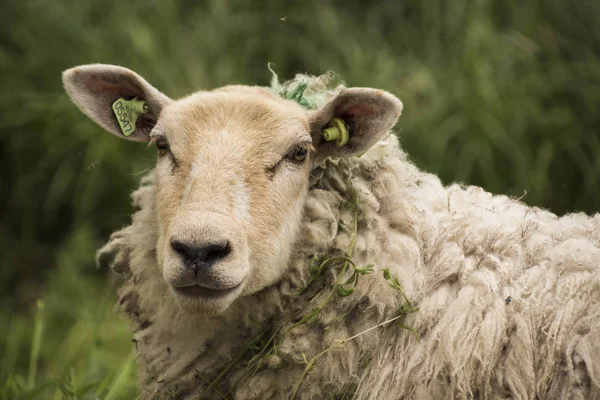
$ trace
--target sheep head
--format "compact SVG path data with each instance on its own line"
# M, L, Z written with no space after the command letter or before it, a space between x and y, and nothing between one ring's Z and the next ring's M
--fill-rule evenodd
M62 73L65 90L82 112L114 135L130 140L155 143L158 153L155 175L158 226L157 262L173 296L186 311L214 315L222 312L239 297L254 293L277 282L286 270L299 228L311 169L328 157L347 157L364 153L392 128L401 112L402 104L395 96L381 90L362 88L339 88L319 109L308 111L293 101L284 99L262 88L246 86L228 86L211 91L201 91L175 101L160 92L135 73L122 67L97 64L72 68ZM118 99L135 99L146 102L139 118L133 120L130 134L124 135L112 107ZM349 131L349 142L340 147L334 142L324 140L322 132L334 118L342 118Z

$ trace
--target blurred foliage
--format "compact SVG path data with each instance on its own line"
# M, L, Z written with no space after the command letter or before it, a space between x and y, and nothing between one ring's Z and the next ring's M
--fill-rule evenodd
M86 275L82 268L93 269L89 260L97 246L91 238L91 229L78 229L55 253L57 268L53 268L45 282L44 298L31 307L31 312L18 312L4 305L0 312L0 325L3 329L0 338L0 400L35 399L133 399L136 395L134 356L135 352L127 326L114 310L116 286L116 280L110 277L102 283Z
M358 0L334 0L307 2L214 0L210 1L116 0L75 1L59 0L4 0L0 5L0 228L0 325L7 328L0 337L0 383L11 381L15 392L0 394L0 400L28 392L36 299L45 296L44 328L35 384L44 381L67 398L107 396L100 385L78 394L85 385L124 370L131 345L125 328L110 310L114 288L108 286L106 272L93 269L93 253L113 230L127 223L131 211L128 194L136 185L139 175L152 165L154 152L141 145L115 139L81 115L61 89L60 72L73 65L97 62L117 64L132 68L171 97L232 83L267 84L270 77L266 64L270 61L281 78L291 77L297 72L320 73L334 69L349 85L385 88L403 99L406 109L396 129L406 149L420 167L440 175L445 182L459 181L484 187L492 192L509 194L559 213L574 211L597 212L599 203L600 153L600 2L593 0L568 1L546 0L415 0L366 3ZM47 379L59 376L66 392ZM124 384L121 394L131 392L130 381L118 380Z

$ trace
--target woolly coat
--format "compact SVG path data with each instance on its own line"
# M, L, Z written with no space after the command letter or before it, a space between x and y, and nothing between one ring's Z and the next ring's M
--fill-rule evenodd
M561 217L504 196L493 195L477 187L456 185L444 187L438 178L415 167L400 148L396 136L390 135L361 157L344 160L327 160L313 171L300 233L287 272L279 283L253 295L241 298L221 316L208 317L184 313L171 298L156 261L157 224L152 173L143 179L141 187L132 195L138 210L131 225L115 233L99 254L99 261L125 277L118 304L130 320L137 349L139 383L142 399L196 398L273 399L287 398L306 399L430 399L453 398L503 399L600 399L600 215L571 214ZM344 296L332 289L335 282L343 283L353 270L350 265L341 277L342 263L332 264L300 294L310 277L309 264L315 254L345 255L355 241L351 259L360 268L373 263L374 272L360 276L354 293ZM400 282L407 298L418 307L418 312L404 313L407 299L382 276L384 267ZM400 319L371 330L366 330L399 315ZM348 199L358 199L358 212L348 205ZM418 338L398 323L417 331Z

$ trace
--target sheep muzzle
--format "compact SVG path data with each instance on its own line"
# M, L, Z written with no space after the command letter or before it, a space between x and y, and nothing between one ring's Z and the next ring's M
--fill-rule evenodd
M248 243L236 221L220 213L201 211L186 211L178 214L171 222L168 231L166 243L163 247L163 277L169 285L172 293L186 311L196 312L217 313L225 309L241 294L250 269Z

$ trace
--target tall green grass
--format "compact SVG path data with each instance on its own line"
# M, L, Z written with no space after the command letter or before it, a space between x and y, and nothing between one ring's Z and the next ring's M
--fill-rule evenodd
M93 253L114 229L126 224L131 211L128 196L141 173L152 164L154 153L143 146L113 138L80 114L62 91L59 73L73 65L96 62L119 64L136 70L164 92L174 97L231 83L268 84L270 62L283 79L297 72L321 73L333 69L350 85L382 87L401 97L406 109L396 129L407 151L420 167L440 175L445 182L459 181L479 185L491 191L518 196L530 204L546 207L560 214L570 211L597 212L600 202L600 24L600 2L556 0L413 0L371 3L355 0L330 0L309 2L217 0L195 1L133 0L129 1L5 0L0 5L0 255L0 327L1 370L0 393L5 398L131 398L134 392L130 353L132 346L125 326L111 310L115 290L106 272L93 269Z
M115 279L102 279L99 272L88 274L81 268L88 263L89 254L93 254L95 246L90 240L89 231L84 229L68 240L57 256L57 267L49 275L44 292L30 312L17 312L11 309L0 309L0 324L3 328L0 338L0 400L33 399L75 400L84 399L132 399L136 397L134 360L135 350L125 323L114 311L116 284Z

